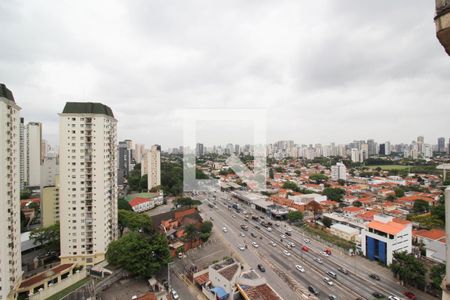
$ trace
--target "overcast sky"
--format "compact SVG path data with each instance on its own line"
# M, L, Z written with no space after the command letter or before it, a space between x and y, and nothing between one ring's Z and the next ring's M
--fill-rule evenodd
M388 0L364 1L359 0L319 1L282 0L170 1L135 0L125 1L0 1L0 80L12 90L26 120L44 122L44 135L53 145L58 143L58 116L67 101L95 101L110 105L118 120L119 139L128 138L147 145L158 143L165 148L180 145L182 141L182 110L194 108L267 108L267 121L268 142L291 138L298 143L343 143L358 139L374 138L379 141L408 142L423 134L426 142L435 143L438 136L450 137L450 60L436 39L433 19L435 2ZM221 132L219 128L201 133L205 143L246 143L249 136L245 131L247 123L243 128ZM205 123L200 122L200 127L208 127Z

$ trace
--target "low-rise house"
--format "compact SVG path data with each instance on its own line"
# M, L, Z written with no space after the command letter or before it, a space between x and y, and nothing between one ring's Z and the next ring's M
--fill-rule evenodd
M445 230L439 229L432 229L430 230L421 230L413 231L413 239L416 241L414 242L422 244L424 248L425 246L426 257L431 260L441 263L446 264L446 234Z
M330 233L339 237L346 240L354 242L359 242L360 238L360 232L358 229L342 224L337 223L330 226Z
M133 210L133 211L138 213L146 211L151 209L155 207L155 203L154 203L153 199L148 198L134 197L129 203L129 204Z

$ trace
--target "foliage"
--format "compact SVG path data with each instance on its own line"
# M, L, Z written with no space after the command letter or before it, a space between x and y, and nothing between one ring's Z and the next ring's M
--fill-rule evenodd
M274 179L274 172L272 168L270 168L269 171L269 177L270 179Z
M282 187L284 189L289 189L294 191L295 192L299 192L300 190L300 189L296 183L291 181L288 181L284 182L284 183Z
M324 225L325 226L328 228L332 225L332 221L328 216L327 218L326 216L322 218L322 222Z
M322 182L328 180L328 177L326 175L322 174L312 174L309 178L310 180L318 182Z
M323 240L333 244L346 250L353 249L355 249L355 244L349 241L343 239L339 237L326 232L326 231L319 228L316 228L308 226L304 226L304 229L311 234L318 236Z
M324 195L326 195L328 199L341 202L345 194L345 190L338 188L325 188L322 193Z
M57 223L44 228L33 229L30 235L30 239L33 240L33 244L41 246L41 244L46 251L55 251L59 253L60 249L60 225L61 224Z
M193 200L192 198L188 197L181 197L183 198L179 198L174 201L174 205L177 206L183 206L181 207L189 206L189 207L201 205L202 202L198 200Z
M403 283L408 284L414 286L418 288L422 288L426 285L425 280L425 275L426 271L424 263L418 259L412 254L408 254L405 252L395 252L393 255L393 261L390 268L396 277L403 281Z
M140 178L139 186L141 191L147 191L148 189L148 175L146 174L144 175Z
M429 204L427 201L419 199L420 200L416 200L414 203L413 209L414 213L420 213L418 214L429 212L430 208Z
M154 236L150 236L136 232L131 232L126 234L117 240L110 243L106 255L107 261L113 265L121 267L137 276L150 277L160 270L161 267L167 264L170 260L170 254L168 244L166 238L160 234L155 234Z
M219 175L223 175L234 174L234 171L230 168L227 168L223 169L219 171Z
M196 169L196 179L209 179L209 177L200 169Z
M340 186L344 186L346 182L344 182L346 181L342 179L338 179L338 183Z
M120 209L118 212L118 223L120 234L122 235L125 228L129 230L134 231L142 230L148 233L152 232L152 223L149 215L136 213L132 211L124 210Z
M178 160L174 162L164 162L166 161L161 162L161 185L164 192L166 194L174 196L178 196L182 194L183 188L183 170L181 161Z
M39 204L35 202L31 202L28 206L28 208L32 209L36 211L40 209L40 205Z
M437 264L431 268L430 273L431 285L436 289L440 289L440 286L445 275L445 265L443 264Z
M279 166L275 168L275 171L279 173L284 173L284 168L280 166Z
M128 202L122 197L118 199L118 209L121 210L127 210L131 211L132 209Z
M20 194L20 198L21 200L26 199L30 199L32 195L31 191L29 189L25 189L21 191Z
M404 197L405 195L405 191L403 189L399 188L395 188L394 190L395 192L395 196L401 198L399 197Z
M362 205L363 204L359 201L354 201L353 204L353 206L357 207L361 207Z
M289 212L287 216L289 222L294 223L299 223L303 221L303 214L299 211L295 210L297 211L289 211Z
M391 194L387 196L386 200L391 201L391 202L395 200L396 197L393 195Z
M189 241L191 241L195 240L199 237L199 233L197 229L194 224L188 224L184 229L186 239Z
M127 179L129 187L131 191L142 191L141 186L141 164L136 164L133 169L130 172Z

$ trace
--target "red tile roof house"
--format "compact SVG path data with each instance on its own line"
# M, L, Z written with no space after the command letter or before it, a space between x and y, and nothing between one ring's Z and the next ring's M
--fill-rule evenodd
M429 203L430 206L433 206L436 202L437 201L433 198L428 197L424 196L419 196L416 195L412 196L405 196L397 199L395 202L396 203L400 205L404 206L408 208L412 208L414 205L415 201L419 200L423 200Z
M198 228L202 225L203 221L197 209L198 208L182 208L157 215L151 217L153 226L157 230L165 234L169 241L170 250L172 256L175 256L179 248L183 247L185 252L202 244L202 240L198 238L195 240L190 241L185 239L185 228L188 224L192 224Z
M347 207L343 208L343 212L345 216L351 217L356 216L356 215L364 212L365 210L365 209L361 207L357 207L351 206L349 207Z
M143 212L151 209L155 207L155 202L150 198L148 198L136 197L129 201L129 205L130 205L134 212Z
M441 263L446 264L446 232L441 229L432 229L430 230L413 230L413 240L417 243L421 243L424 245L426 253L426 257L431 260Z

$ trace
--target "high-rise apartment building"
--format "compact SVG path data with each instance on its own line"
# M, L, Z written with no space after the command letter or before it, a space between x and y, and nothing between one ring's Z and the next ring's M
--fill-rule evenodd
M59 176L56 176L54 180L54 185L49 185L41 187L41 222L43 227L47 227L52 225L59 221L59 203L60 205L59 196Z
M202 157L204 154L204 145L200 143L197 143L196 146L196 156L198 157Z
M40 186L40 175L41 157L42 127L41 123L37 122L29 122L26 126L26 147L25 149L26 153L27 185L32 187Z
M444 137L440 137L439 139L438 137L438 146L437 151L440 153L444 153L445 151L445 139Z
M0 204L2 209L0 209L0 299L15 299L15 291L20 282L22 274L21 268L20 208L20 107L16 105L12 92L3 84L0 84L0 167Z
M129 148L129 143L126 142L128 141L120 141L118 145L118 184L123 186L125 178L129 176L131 160L131 152Z
M100 103L76 102L67 102L60 116L59 136L60 156L60 183L59 187L61 240L61 263L78 263L88 265L92 265L104 260L106 251L109 243L117 238L117 143L117 121L109 107Z
M345 180L347 179L346 174L346 167L343 163L339 162L334 166L331 167L331 179L335 181L341 180Z
M159 145L153 145L148 153L148 157L147 161L148 165L148 178L147 176L148 184L148 190L150 190L161 185L161 171L160 158L161 146Z
M41 166L40 183L41 188L48 186L54 186L56 178L59 174L59 158L56 152L48 152L46 157L44 157L44 160Z
M418 151L419 153L423 153L423 152L424 136L418 136L417 139L417 143Z

